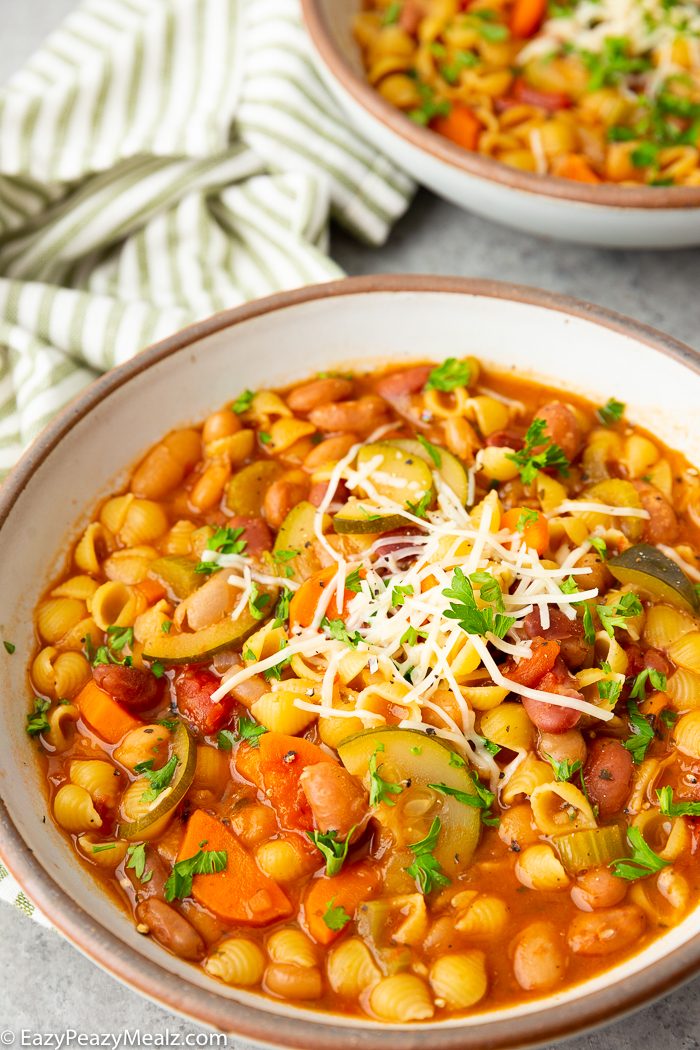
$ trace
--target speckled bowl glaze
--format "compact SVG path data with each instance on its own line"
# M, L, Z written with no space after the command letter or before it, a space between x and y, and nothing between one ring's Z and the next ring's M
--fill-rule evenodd
M99 380L76 399L41 435L0 490L0 562L3 568L0 608L3 636L16 644L16 653L0 658L0 855L29 896L80 951L135 990L188 1017L267 1046L343 1050L483 1050L541 1045L605 1022L661 995L700 970L700 910L636 957L575 988L506 1010L482 1012L460 1020L402 1027L297 1008L219 984L138 934L126 914L100 889L49 818L32 747L23 729L28 705L27 659L33 645L32 610L99 501L122 484L141 455L169 429L199 421L244 389L299 381L327 367L373 368L382 363L474 354L490 365L556 384L602 402L612 395L627 401L628 415L699 464L700 359L689 348L642 325L586 303L514 285L440 277L390 276L353 279L287 292L215 316L157 344Z
M532 234L605 247L632 248L674 248L700 244L700 187L625 187L614 184L590 185L516 169L483 155L463 149L409 119L366 82L359 51L352 34L352 17L360 8L359 0L301 0L304 19L312 41L313 55L318 72L359 133L417 180L454 204L498 222Z

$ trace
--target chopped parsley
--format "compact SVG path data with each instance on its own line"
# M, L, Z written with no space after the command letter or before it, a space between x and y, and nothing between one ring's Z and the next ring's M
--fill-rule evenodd
M358 643L363 641L362 636L356 630L351 637L343 621L339 618L330 621L325 616L320 626L327 629L331 638L343 642L351 648L356 650Z
M325 924L330 930L339 931L343 929L351 920L351 916L349 916L341 905L333 906L338 894L331 898L323 915L323 920Z
M240 415L249 409L255 396L253 392L249 390L245 390L236 400L231 407L233 412Z
M653 688L660 692L665 692L667 687L667 676L661 672L654 669L646 668L637 675L630 693L631 698L639 699L642 703L646 698L646 683L648 679Z
M667 728L672 728L675 724L679 717L678 713L669 709L663 709L660 714L660 719Z
M289 561L300 554L301 550L291 549L286 549L273 552L273 559L278 562L285 563Z
M622 682L611 680L602 680L597 683L598 687L598 693L601 700L609 701L614 705L620 697L622 686Z
M480 736L477 734L482 745L492 756L496 756L501 751L501 747L487 737ZM449 765L453 765L452 760L451 759Z
M634 699L630 697L627 702L627 707L633 735L623 742L625 747L631 754L635 764L639 764L645 759L648 748L655 736L654 730L647 719L641 715Z
M244 716L239 719L236 739L247 742L251 747L256 748L259 746L260 737L268 731L265 727Z
M410 624L400 640L400 644L406 644L410 646L415 646L420 638L424 641L428 636L428 632L414 628Z
M556 781L560 782L569 781L574 774L582 769L582 764L580 760L574 760L566 759L561 762L548 753L544 752L545 756L551 765L554 772Z
M666 786L660 789L656 789L656 793L660 801L661 814L672 817L685 816L700 816L700 802L685 801L673 802L673 790L671 786Z
M622 858L611 862L609 866L613 869L613 874L618 877L630 881L645 877L660 871L670 863L657 855L646 843L639 828L629 827L627 831L628 838L633 847L633 853L631 858Z
M146 860L146 843L143 842L138 844L127 847L126 854L129 859L126 865L126 869L133 869L137 877L142 884L149 882L153 874L153 868L144 876Z
M531 524L537 522L538 518L537 512L526 508L522 510L516 523L516 531L521 533Z
M258 437L261 443L265 445L269 444L272 440L272 436L268 432L262 431L258 431Z
M595 640L595 630L592 615L592 608L589 604L585 604L583 619L584 631L584 637L587 644L590 645L594 644Z
M438 784L432 783L427 786L442 794L454 797L460 802L468 806L482 810L482 819L485 824L495 825L499 824L499 818L494 817L489 811L495 799L495 794L485 787L474 770L467 770L476 790L476 794L467 793L442 783Z
M466 762L462 756L455 751L451 751L449 760L448 765L453 768L463 768L466 766Z
M418 435L418 440L430 457L436 468L440 469L442 465L442 454L439 448L425 439L422 435Z
M601 624L611 638L614 638L614 628L619 627L629 631L626 621L631 618L641 616L643 611L640 599L634 594L628 593L622 595L619 600L611 605L598 604L597 609Z
M150 665L150 669L151 671L157 679L161 678L165 672L165 665L161 662L155 659Z
M626 37L605 37L602 51L598 53L582 50L578 53L589 72L588 91L596 91L605 86L618 86L627 74L644 72L652 68L650 61L645 58L629 57L630 42Z
M465 633L478 635L484 637L489 632L503 639L515 622L515 618L504 615L505 608L500 586L494 578L485 573L474 573L469 579L458 566L454 571L451 588L446 588L442 593L444 597L450 599L452 603L444 613L445 617L456 620ZM496 612L491 604L482 609L478 609L471 582L472 579L481 584L480 597L486 601L496 601Z
M231 751L234 743L238 739L235 733L229 730L222 730L218 732L217 739L217 745L220 750L227 751Z
M608 558L608 551L607 546L604 540L598 537L589 536L588 541L604 561Z
M599 407L596 413L600 421L606 426L612 426L620 421L625 411L625 404L614 399L610 398L604 406Z
M288 666L291 662L293 655L289 655L287 658L263 670L263 675L266 681L268 681L273 678L279 681L281 680L282 670ZM285 638L280 641L280 646L279 651L282 651L288 644Z
M223 872L227 867L227 850L217 851L213 850L205 851L201 848L192 857L176 862L173 866L172 873L165 885L165 898L169 902L191 896L193 877L198 874L211 874Z
M11 655L15 652L16 647L14 644L7 641L3 641L3 645L7 653Z
M275 619L271 629L282 627L288 619L289 615L289 606L292 595L292 591L289 588L285 587L278 600L275 612Z
M383 802L390 806L395 806L395 801L389 796L401 793L403 789L401 785L385 780L381 775L379 771L383 768L383 764L377 765L376 755L384 750L383 744L378 744L369 761L368 766L370 778L370 794L369 803L372 808Z
M393 588L391 594L391 603L392 607L397 608L403 606L406 598L414 594L414 587L411 585L398 585Z
M45 715L50 706L50 701L39 697L35 697L33 710L27 715L26 724L26 733L32 737L46 732L50 730L50 725Z
M444 392L451 392L459 387L466 387L471 377L471 369L468 363L454 358L448 358L439 366L432 370L425 385L424 390L438 390Z
M338 840L337 831L331 830L324 834L316 830L312 832L305 833L326 859L326 876L330 878L339 874L345 861L352 836L357 827L356 824L349 832L344 842Z
M163 634L169 634L172 627L172 622L167 620L166 620L161 623L161 630Z
M434 887L449 885L451 881L443 872L439 862L432 854L437 845L441 827L441 820L437 817L433 820L430 830L425 838L413 844L409 844L409 849L414 853L415 859L413 863L405 869L417 882L422 893L427 895Z
M559 584L559 588L562 593L566 595L572 595L578 593L578 586L573 576L569 576Z
M134 634L133 627L127 627L109 626L107 629L107 634L109 638L109 648L114 651L121 652L127 644L132 649L134 642Z
M536 479L538 471L554 467L561 476L569 477L569 463L561 447L557 445L548 437L544 433L547 427L546 420L535 418L526 432L524 448L520 451L512 453L506 453L506 457L516 464L523 484L528 485L533 483Z
M134 768L134 772L141 774L148 780L149 786L140 797L144 802L153 802L170 784L180 759L174 754L160 770L153 770L154 758L137 764Z
M409 510L416 518L427 519L427 511L432 500L432 493L428 492L423 495L420 500L415 503L408 500L406 501L406 505Z
M391 25L397 23L401 13L402 5L401 0L393 0L385 10L382 16L381 23L384 26ZM319 378L324 378L336 375L338 373L319 373Z
M260 594L258 584L254 581L251 586L251 592L248 604L249 611L254 618L261 621L265 615L265 607L270 601L270 596L267 594Z
M348 574L346 578L344 587L345 589L354 593L361 593L361 586L360 569L358 567Z
M240 539L244 532L244 527L237 527L233 529L226 527L218 527L214 536L207 540L206 547L207 550L216 551L222 554L242 554L248 541Z
M448 64L447 63L440 65L440 72L443 78L451 85L456 84L463 69L473 68L479 65L481 60L473 51L467 51L460 49L456 49L453 54L453 61Z

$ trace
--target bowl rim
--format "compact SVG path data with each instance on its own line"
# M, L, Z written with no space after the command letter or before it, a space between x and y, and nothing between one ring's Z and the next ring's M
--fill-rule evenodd
M133 949L99 923L62 891L26 845L0 797L0 857L30 899L70 942L97 965L139 993L189 1019L273 1047L326 1050L331 1039L338 1050L423 1050L427 1030L434 1050L501 1050L540 1046L602 1025L653 1001L700 973L700 933L633 976L568 1003L554 1004L532 1014L465 1027L440 1025L347 1027L334 1024L331 1015L319 1013L318 1020L266 1011L263 997L258 1007L227 999L176 976ZM18 462L0 490L0 529L33 473L60 444L65 435L111 393L161 361L215 333L259 317L302 304L341 297L377 293L446 293L501 299L539 307L585 319L642 342L700 374L700 355L687 345L644 324L597 305L560 294L488 279L399 274L357 277L286 291L216 314L158 342L98 379L74 399L45 429Z
M487 156L464 149L413 121L386 100L355 72L335 43L323 12L323 0L301 0L303 18L316 52L332 76L364 110L390 130L414 147L457 170L516 190L573 202L615 208L652 210L700 208L700 186L630 187L607 183L596 185L581 183L548 174L544 175L515 168Z

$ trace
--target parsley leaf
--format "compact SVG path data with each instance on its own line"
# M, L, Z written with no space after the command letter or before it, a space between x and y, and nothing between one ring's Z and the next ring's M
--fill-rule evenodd
M284 625L288 619L289 615L289 606L292 595L292 591L289 588L285 587L278 600L275 612L275 619L272 626L273 630Z
M591 91L596 91L605 86L616 86L621 83L623 77L631 73L637 73L644 72L651 68L651 64L647 58L629 57L630 42L626 37L605 37L602 51L599 53L582 50L579 53L590 74L587 89Z
M645 841L639 828L629 827L626 832L633 847L633 854L631 858L621 858L610 863L614 875L629 881L633 881L657 872L668 866L670 862L662 859L651 849Z
M625 404L614 399L610 398L604 406L599 407L596 413L599 419L604 425L609 426L619 422L623 415L625 410ZM632 132L630 138L634 137Z
M450 392L459 387L467 387L471 376L471 367L465 362L461 362L454 358L448 358L439 366L432 370L425 385L424 390L434 389L444 392Z
M260 430L258 433L258 437L260 441L263 445L269 444L272 440L272 436L267 432Z
M440 863L432 854L437 844L441 828L440 818L436 817L433 821L428 835L423 839L413 844L409 844L409 849L415 854L415 861L405 869L418 883L420 889L423 894L429 893L436 886L442 886L449 885L451 881L442 871Z
M620 696L622 688L622 682L611 680L602 680L597 683L599 698L602 700L610 701L612 707L616 703Z
M476 789L476 796L448 786L443 783L438 784L432 783L427 786L442 794L452 796L465 805L485 811L489 811L495 799L495 794L485 787L474 770L468 770L469 775ZM482 819L485 823L494 825L499 823L499 818L494 817L490 812L483 812ZM489 740L491 746L496 747L496 751L501 750Z
M666 727L671 728L674 726L679 717L678 713L669 709L663 709L660 714L660 719Z
M152 770L153 759L138 764L134 767L134 771L143 775L149 782L149 786L140 797L144 802L153 802L169 785L180 760L174 754L160 770Z
M522 533L528 525L537 521L538 519L538 515L536 511L525 508L522 510L516 523L516 531Z
M466 766L466 762L459 753L455 751L451 751L449 760L448 765L453 768L463 768Z
M115 651L120 652L127 645L133 649L134 637L133 627L125 627L109 626L106 633L109 637L109 648Z
M288 666L291 662L293 655L291 655L281 661L267 668L262 672L266 682L273 678L279 681L281 681L282 670ZM288 643L284 638L280 642L280 651L287 647Z
M358 567L348 574L345 580L345 589L354 593L361 593L361 584L360 569Z
M248 604L249 611L254 618L258 620L263 619L265 614L264 610L270 599L270 595L259 593L259 588L256 582L253 582L251 586L251 592Z
M465 633L479 635L483 637L489 632L503 639L515 622L515 618L509 617L498 611L494 614L494 608L489 605L480 610L477 606L470 578L466 577L458 566L454 571L451 588L446 588L441 594L453 602L444 613L445 617L456 620ZM481 576L487 576L488 580L483 583L479 594L483 600L494 600L485 596L484 589L487 595L496 594L491 585L496 584L500 598L500 607L504 608L499 583L487 574L474 573L478 583ZM498 606L499 599L495 598Z
M285 549L283 550L273 552L273 559L278 562L285 563L289 561L300 554L300 550L292 549Z
M331 830L324 834L316 830L312 832L305 832L326 859L326 876L330 878L339 874L345 861L352 836L357 827L356 824L349 832L344 842L338 841L337 836L337 831Z
M661 811L663 815L674 817L681 816L700 816L700 802L685 801L673 802L673 790L669 785L660 789L656 789L656 793L660 801Z
M142 884L147 883L152 878L153 870L150 870L144 878L145 865L146 863L146 843L143 842L138 844L127 847L126 854L129 858L126 867L133 869L137 877Z
M580 760L573 760L567 759L560 761L556 759L548 753L544 752L545 756L551 765L557 782L569 781L574 774L582 769L582 764Z
M13 654L17 648L14 644L7 641L3 641L3 645L8 654Z
M409 625L400 640L400 644L407 644L410 646L415 646L420 638L424 640L429 636L427 631L417 629Z
M330 621L325 617L320 625L328 630L331 638L343 642L353 649L356 649L358 644L363 641L362 636L357 631L351 636L342 620L338 618Z
M50 701L39 697L34 698L34 706L32 711L27 715L26 722L26 733L32 737L46 732L50 730L50 725L45 716L45 712L50 708Z
M442 457L441 450L436 446L425 439L422 435L418 435L418 440L430 457L436 468L440 469L442 464Z
M538 471L550 468L556 469L559 474L565 477L569 477L569 463L561 447L553 443L552 439L544 434L547 427L546 420L535 418L528 429L526 435L524 448L520 451L513 453L506 453L506 457L517 465L523 484L528 485L533 483L536 479Z
M492 756L496 756L501 751L501 747L487 737L479 736L479 739L484 747ZM450 760L450 765L452 765L452 761Z
M403 606L406 598L414 594L414 587L411 585L401 586L403 585L398 585L393 588L391 594L391 603L392 607L397 608Z
M614 638L614 628L619 627L629 631L626 620L634 617L641 616L643 611L640 599L634 594L628 593L622 595L619 600L611 605L597 605L597 611L602 625L610 637Z
M227 850L215 851L216 850L205 851L200 848L196 854L184 860L174 862L172 873L165 885L165 898L169 902L191 896L193 877L198 874L212 874L224 871L227 867Z
M323 921L330 930L337 931L342 930L351 920L351 916L349 916L341 905L333 906L338 894L331 898L323 915Z
M593 622L591 605L585 604L583 620L585 641L589 646L595 643L595 630Z
M161 630L163 634L169 634L172 627L172 622L166 620L161 623Z
M424 494L418 502L414 503L406 499L406 505L409 510L415 517L425 519L427 518L427 511L432 500L432 493L429 492Z
M229 730L222 730L218 732L217 739L217 745L220 750L227 751L231 751L234 743L237 739L236 734Z
M604 540L598 537L588 536L588 541L605 562L608 557L608 551L607 546Z
M401 0L393 0L385 10L381 19L381 24L384 26L394 24L398 21L401 11L402 5ZM321 378L331 374L319 374Z
M665 692L667 687L667 679L666 675L654 669L646 668L637 675L634 684L630 693L630 697L638 699L642 702L646 699L646 691L645 684L648 679L655 690L661 692Z
M245 390L236 400L231 407L232 411L237 414L241 414L247 411L250 407L255 395L251 390Z
M633 728L633 735L624 742L624 747L631 752L634 764L640 764L646 756L648 748L655 736L654 730L646 718L642 717L634 699L630 697L627 702L629 718Z
M207 550L216 551L222 554L242 554L248 542L239 538L244 532L244 527L238 527L234 529L227 527L218 527L214 536L207 540L206 547Z
M367 521L371 521L378 520L383 516L378 513L373 513L365 507L358 504L358 508L363 515Z
M259 746L259 741L261 736L268 731L265 727L256 723L251 719L244 717L240 717L238 725L237 739L248 742L251 747L256 748Z
M376 806L383 802L390 806L395 806L395 800L391 799L389 795L401 793L403 789L401 785L384 780L379 771L383 767L383 763L377 768L376 757L377 753L384 750L384 747L378 745L369 760L368 766L370 778L370 794L369 803L370 807Z

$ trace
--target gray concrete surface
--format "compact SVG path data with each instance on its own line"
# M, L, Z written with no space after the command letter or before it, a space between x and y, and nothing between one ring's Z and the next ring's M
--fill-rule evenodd
M492 277L564 292L613 308L664 330L700 349L700 251L629 253L576 248L515 233L461 212L423 190L384 248L376 251L358 245L340 231L333 231L333 255L349 274L380 272L420 272ZM146 1001L97 969L57 935L41 928L6 905L0 904L0 1042L6 1046L22 1046L22 1029L38 1034L72 1029L82 1033L118 1033L126 1028L156 1035L177 1034L182 1042L202 1029ZM700 1047L700 979L625 1020L565 1044L572 1050L688 1050ZM4 82L74 5L74 0L0 0L0 83ZM249 1044L231 1040L236 1050L250 1050ZM14 1033L14 1043L4 1033Z

